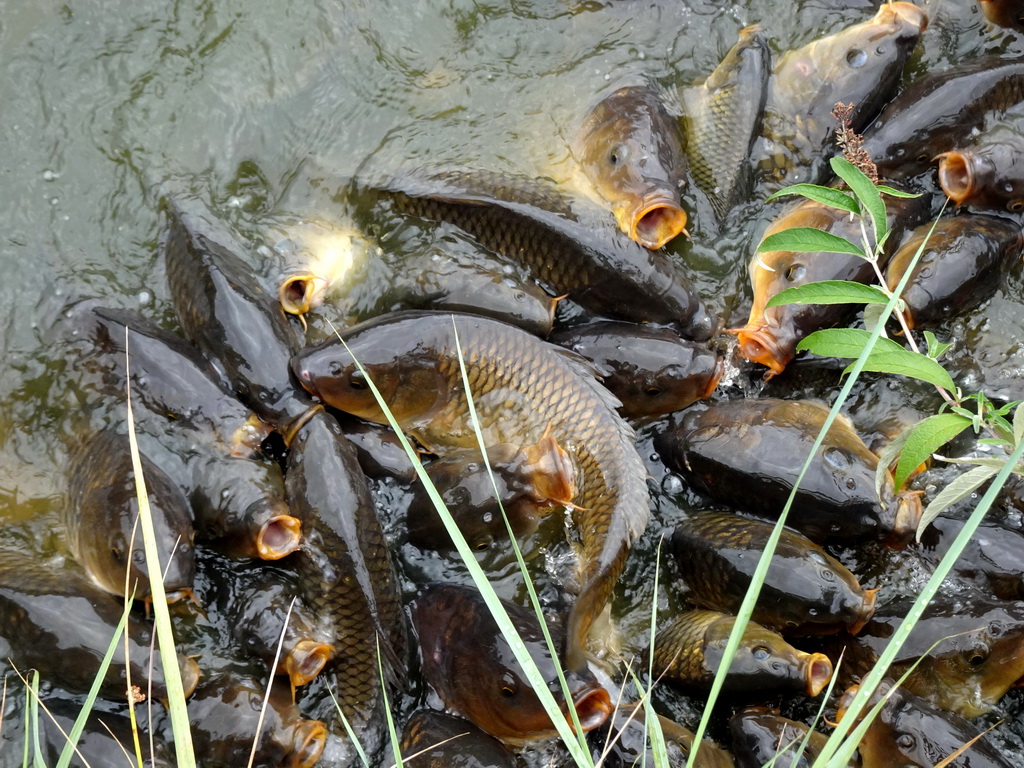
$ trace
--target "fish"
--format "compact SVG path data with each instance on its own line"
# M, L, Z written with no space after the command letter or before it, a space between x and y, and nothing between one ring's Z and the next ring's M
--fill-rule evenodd
M1005 602L966 592L964 599L938 598L929 605L895 658L888 672L898 677L918 663L902 685L905 689L932 702L945 710L970 718L991 712L1003 696L1024 677L1024 601ZM911 600L897 599L879 608L857 638L836 644L835 651L845 647L844 663L846 675L865 674L882 652L909 610Z
M1012 765L989 735L962 717L940 708L896 685L892 680L883 680L869 702L872 707L884 696L888 696L878 716L871 721L858 746L861 768L889 768L893 766L912 768L931 768L956 754L960 756L944 764L956 768L1008 768ZM846 691L839 702L837 720L842 719L859 687L855 686ZM961 749L969 743L969 747L960 754Z
M783 717L765 707L747 706L729 719L729 727L732 737L732 751L736 758L736 768L760 768L774 760L772 764L778 768L809 768L821 753L828 738L825 734L810 729L806 724ZM796 761L796 753L807 738L806 746L800 759Z
M312 613L328 621L335 653L329 670L341 675L337 689L338 702L349 721L368 736L384 728L380 713L382 696L378 665L378 645L384 658L383 665L391 681L404 677L407 642L405 619L397 580L381 526L367 482L358 465L354 448L346 441L336 420L320 408L297 430L288 455L285 477L287 498L291 509L302 522L305 537L296 562L303 600Z
M310 768L318 762L326 744L328 732L322 721L303 719L297 706L278 692L272 691L265 702L265 685L254 679L223 673L203 682L188 705L189 724L196 753L201 756L204 768L235 768L248 762L251 751L255 752L255 765L280 766L287 768Z
M6 643L5 658L20 670L37 669L44 680L71 693L86 694L92 686L124 612L122 603L94 585L76 570L49 566L22 551L4 550L0 553L0 622ZM129 614L126 630L129 639L115 644L112 660L99 688L101 697L126 703L128 692L126 666L130 666L130 680L143 693L164 700L167 694L159 655L152 661L152 632L149 625ZM197 663L187 656L179 656L178 661L184 696L189 696L196 688L200 672Z
M117 766L126 764L125 746L133 743L133 725L128 717L109 712L92 711L84 724L84 729L75 741L75 749L68 764L72 768L94 768L98 766ZM44 701L45 712L40 712L35 722L39 729L44 765L57 765L61 754L66 746L82 707L74 702L49 696ZM174 768L178 764L173 759L168 746L154 734L142 729L142 723L136 723L141 743L145 745L142 750L144 768ZM155 750L151 753L149 747L155 743Z
M648 83L616 86L601 93L598 101L587 113L574 132L570 149L587 179L603 202L610 207L620 229L633 240L648 249L659 249L684 231L688 216L681 206L680 187L685 183L686 161L682 147L682 137L677 120L669 113L657 88Z
M477 551L487 551L496 541L507 540L506 519L518 539L534 532L543 518L556 506L570 504L576 493L575 470L566 452L548 435L533 446L500 445L487 448L487 464L479 451L469 450L456 452L430 463L426 469L431 481L471 548ZM451 538L425 489L417 487L409 507L407 527L410 541L420 547L451 553L454 549Z
M928 24L928 17L924 10L907 1L881 4L876 16L788 52L777 62L770 81L763 121L764 140L756 147L756 162L773 186L797 183L820 183L828 173L828 160L837 125L832 113L837 102L849 103L850 128L857 133L876 115L896 90L908 59Z
M699 342L712 338L718 325L680 265L664 252L648 250L614 229L602 227L586 209L578 214L556 187L518 177L478 171L447 170L390 180L375 191L379 197L390 202L395 212L428 220L449 222L474 238L478 243L512 263L522 265L552 296L566 296L589 311L619 319L667 324L676 327L683 336Z
M67 500L62 514L69 549L95 584L111 594L123 596L127 590L141 600L151 597L150 573L141 529L138 525L139 506L128 436L107 428L87 438L72 451L68 466ZM140 454L141 467L146 486L162 581L169 602L191 595L195 574L194 531L188 502L172 479L147 457Z
M685 474L699 490L720 501L763 517L777 518L793 488L798 473L830 409L819 401L792 401L764 398L725 401L696 412L693 408L674 421L671 428L655 437L655 447L669 466ZM914 533L923 511L919 496L911 492L894 493L890 472L884 475L880 500L874 489L878 457L870 451L845 417L836 418L799 488L786 523L813 540L885 537L893 547L906 542Z
M595 763L610 768L632 768L637 765L654 764L654 755L650 742L650 734L645 721L645 714L642 705L623 702L620 697L615 712L600 729L594 731L590 742L593 746L591 752ZM684 765L695 742L695 733L662 715L657 715L660 729L665 739L666 752L670 765ZM695 768L733 768L734 763L730 753L708 739L703 739L694 763Z
M528 681L524 678L508 644L478 592L471 588L452 584L431 584L424 588L412 604L412 616L421 647L423 676L448 707L460 713L482 730L509 745L517 746L556 735L557 731ZM589 731L601 725L614 710L609 696L587 667L567 672L571 697L583 731ZM502 602L514 626L558 701L561 697L554 664L534 612L506 601ZM571 725L565 702L561 699L560 705Z
M906 305L904 314L909 328L932 327L956 315L969 311L993 295L1012 266L1020 261L1024 248L1024 236L1018 223L1000 217L979 215L960 215L937 220L933 231L931 224L922 225L910 233L893 256L886 270L886 280L890 290L895 290L922 244L924 249L901 296Z
M864 590L851 572L822 548L795 531L784 529L778 542L751 618L766 627L789 634L824 634L845 628L854 634L869 620L875 609L876 590ZM691 590L690 599L709 609L729 613L737 613L746 594L759 558L774 528L773 524L747 519L733 513L706 511L690 514L672 533L671 542L680 574Z
M793 647L778 634L751 621L744 631L741 642L722 687L722 691L801 690L813 697L820 693L832 678L833 666L829 658L820 653L808 654ZM734 616L714 611L694 610L682 613L656 635L654 643L653 674L695 691L709 691L720 666L722 654L736 620Z
M748 267L753 293L753 302L747 323L743 328L729 330L737 335L740 353L749 360L769 367L768 377L780 374L795 355L798 342L812 331L838 324L851 313L850 305L792 304L766 308L767 302L784 289L822 280L845 280L866 283L874 281L875 273L868 261L856 255L825 252L770 251L754 255ZM848 213L808 199L788 208L768 227L762 239L794 227L810 227L857 243L861 241L860 224ZM879 265L883 268L904 234L923 220L928 214L928 199L923 196L912 199L885 197L890 233Z
M1024 58L1001 57L973 61L918 78L887 105L865 130L863 147L875 163L881 177L889 179L904 179L928 170L937 155L956 148L982 126L990 113L1003 111L1024 100Z
M292 365L296 378L309 392L330 406L381 424L387 420L352 357L360 362L402 428L430 452L477 447L456 351L456 336L461 347L484 445L511 444L532 445L548 434L567 451L578 475L580 491L572 499L574 524L582 539L579 569L581 589L569 617L565 663L572 670L584 669L586 643L593 621L606 607L631 545L645 529L650 512L645 467L636 450L634 430L614 412L619 402L597 382L591 367L582 358L505 324L474 316L405 312L385 316L349 329L341 336L351 353L336 339L305 350L293 357Z
M408 720L402 732L400 748L404 763L409 768L447 768L456 765L466 768L514 768L516 764L513 755L496 739L487 734L467 720L437 712L422 709L416 711Z
M980 524L953 566L958 577L970 580L982 591L1003 600L1024 600L1024 532L1008 527L993 520L986 519ZM935 518L920 540L918 549L933 566L938 564L964 525L964 521L951 516L946 512Z
M622 404L618 411L625 417L635 419L661 415L685 408L699 400L708 398L717 386L724 368L724 361L705 345L682 339L670 329L653 326L606 321L559 330L547 338L550 342L570 349L593 363L600 373L602 382Z
M999 26L1019 31L1024 30L1024 7L1019 0L978 0L983 14L988 21Z
M288 322L278 303L274 301L239 254L244 249L226 233L217 231L199 215L185 213L172 203L168 207L169 229L164 250L167 278L173 306L183 333L198 349L224 371L234 393L263 420L278 429L287 443L314 406L294 385L289 376L287 360L300 345L297 332Z
M749 161L751 147L759 132L767 95L771 61L771 55L762 25L753 25L740 30L738 40L703 84L683 91L683 116L681 120L690 170L698 187L707 195L718 221L722 221L730 210L749 190L753 178Z
M1005 210L1015 214L1024 211L1024 141L1014 120L1014 125L1002 125L987 129L973 144L938 154L938 179L943 191L957 205L968 205L974 208Z

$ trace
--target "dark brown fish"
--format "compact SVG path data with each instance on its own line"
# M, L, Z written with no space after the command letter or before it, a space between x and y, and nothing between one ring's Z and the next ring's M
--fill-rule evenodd
M831 113L837 102L852 103L851 128L858 132L878 113L897 87L906 63L929 19L922 9L908 2L883 3L873 18L846 28L784 55L776 66L770 83L763 128L767 143L761 148L765 156L760 162L775 182L788 184L797 182L820 183L828 170L827 159L837 125Z
M595 763L608 768L632 768L645 764L654 765L654 756L642 706L619 700L614 715L608 719L602 728L594 731L590 741L593 746L591 752ZM669 765L684 765L693 747L695 735L692 731L663 716L658 715L659 724L665 739ZM733 768L734 764L731 754L708 739L703 739L694 763L695 768Z
M747 707L734 715L729 722L732 739L732 751L736 758L736 768L760 768L774 760L775 768L809 768L821 752L828 738L825 734L811 730L803 723L785 718L763 707ZM796 754L805 738L809 739L800 759L796 761Z
M521 745L534 740L549 738L557 732L529 682L524 678L508 644L479 594L472 588L448 584L429 585L412 604L412 613L423 656L423 675L448 706L462 714L483 730L508 744ZM597 683L589 669L585 667L567 674L571 696L582 727L587 732L606 721L613 708L608 692ZM552 689L557 701L561 698L554 664L533 611L502 601L527 649Z
M63 515L69 548L94 583L112 594L123 596L127 588L139 599L148 599L151 594L150 575L141 528L138 524L139 507L128 436L108 428L97 433L76 447L69 460L67 501ZM168 599L172 601L191 594L195 572L193 544L194 532L188 502L172 479L144 455L140 455L163 582Z
M402 732L401 749L404 765L410 768L450 768L455 765L464 768L514 768L516 764L513 755L496 739L488 735L468 720L428 710L418 710L410 718Z
M1024 4L1019 0L979 0L980 7L987 20L1002 27L1018 30L1024 30Z
M979 140L970 145L942 153L938 157L938 178L944 192L955 204L989 209L1006 210L1016 214L1024 210L1024 140L1016 126L1003 125L986 131Z
M767 39L760 24L741 29L737 42L703 84L683 92L684 112L682 120L690 169L696 183L707 196L719 222L748 190L752 180L750 161L751 146L759 132L767 93L771 62Z
M366 478L360 470L354 449L345 439L335 419L320 408L295 434L287 462L286 489L290 506L303 525L304 537L297 564L304 601L313 613L329 624L335 656L331 667L342 675L336 694L347 719L361 729L383 729L379 709L382 702L378 662L378 642L391 678L405 675L406 629L397 580Z
M631 544L645 528L650 511L645 469L635 448L633 430L613 411L618 402L598 384L589 365L575 355L502 323L471 316L407 312L386 316L349 330L342 336L377 387L400 425L431 452L441 453L450 448L477 448L456 351L456 330L485 444L534 444L547 433L568 451L577 471L581 492L572 498L574 519L583 543L579 567L581 590L568 622L567 667L575 670L584 669L586 642L593 620L605 609ZM362 374L339 341L331 341L298 354L293 361L294 373L306 388L332 406L375 422L386 420Z
M124 748L133 743L133 725L128 717L105 711L101 712L94 710L87 719L84 729L75 742L75 749L68 764L70 768L96 768L100 766L128 766ZM40 711L37 721L41 738L42 754L46 765L56 765L62 752L65 748L81 709L79 704L48 696L41 702L46 711ZM143 768L174 768L177 764L171 757L170 748L154 735L143 730L142 723L138 723L140 740L143 745ZM155 754L150 753L151 738L155 740Z
M989 113L1005 110L1024 100L1024 59L999 57L990 60L974 61L920 78L893 100L865 130L864 148L871 156L883 177L898 179L913 176L928 169L936 155L954 149L968 139L975 130L981 127Z
M288 442L313 404L292 384L286 363L292 352L299 347L299 339L277 303L260 284L252 270L238 255L243 249L226 234L215 230L198 216L184 214L172 204L168 206L170 229L164 253L172 302L183 332L200 351L223 369L234 392L265 421L277 428Z
M589 111L576 131L571 148L590 183L611 209L619 228L633 240L650 249L660 248L685 230L687 216L681 206L679 189L685 182L686 165L678 123L668 112L656 88L649 84L618 87L602 94L599 102Z
M261 711L264 707L265 686L257 680L223 674L203 682L187 705L193 742L197 755L201 755L203 768L236 768L247 763L255 741L255 765L278 766L285 768L310 768L317 763L326 743L327 729L323 722L303 719L297 707L280 691L272 692L260 727Z
M670 329L616 322L601 322L555 332L548 341L572 350L594 363L602 377L602 382L622 403L619 410L625 417L635 418L660 415L685 408L698 400L709 397L717 385L723 370L723 361L704 345L682 339Z
M991 711L1007 691L1024 677L1024 601L1004 602L969 594L960 599L935 599L915 626L890 667L890 674L900 676L921 658L919 663L904 683L906 690L926 698L944 709L966 717L976 717ZM846 674L865 674L882 652L909 610L910 600L900 599L880 607L856 639L838 644L845 646L844 666Z
M676 326L685 337L700 341L712 337L718 322L711 316L679 264L663 251L649 251L615 230L603 228L591 217L578 217L555 188L509 176L479 172L451 171L393 181L380 191L398 212L434 221L447 221L465 231L483 246L514 263L523 265L554 296L566 295L586 309L604 315L640 322L657 322Z
M752 616L758 623L781 632L800 634L825 634L845 628L855 634L870 618L874 610L876 590L863 590L854 575L835 558L801 534L787 529L782 532ZM691 590L690 598L704 607L728 613L737 613L749 586L757 563L774 528L773 524L751 520L727 512L695 512L683 521L672 534L672 546L681 575Z
M979 215L961 215L938 220L933 231L931 224L922 225L910 233L893 256L886 270L886 277L889 288L894 290L922 245L924 249L901 296L906 304L906 317L909 327L929 327L972 309L995 293L1008 271L1024 252L1024 238L1019 224L1009 219Z
M411 484L417 477L409 457L397 436L389 427L359 420L340 413L338 420L347 439L356 449L359 462L364 473L371 478L392 477L405 484Z
M838 324L851 314L852 305L793 304L766 308L767 302L784 289L822 280L845 280L868 283L874 280L875 273L868 261L856 255L825 252L806 253L790 251L772 251L754 255L748 268L754 297L748 321L744 328L731 331L738 334L740 353L749 360L768 366L772 375L780 374L795 355L798 342L812 331ZM783 212L766 230L763 238L793 227L811 227L857 243L861 243L860 224L847 213L811 200L804 200ZM890 234L880 265L884 267L905 232L919 224L928 213L927 198L903 199L885 196Z
M871 700L872 707L887 693L891 694L878 715L870 724L859 745L860 768L889 768L896 766L911 768L931 768L961 750L968 742L972 744L955 759L945 764L953 768L1010 768L1011 764L990 736L984 735L982 729L953 713L945 711L901 688L891 690L896 686L890 679L880 685ZM846 692L840 701L837 719L841 719L857 690L856 686Z
M788 401L766 398L755 400L733 400L682 415L677 426L658 437L655 444L666 463L687 475L700 490L726 503L761 516L777 517L786 503L797 476L830 409L817 401ZM869 536L888 536L894 543L905 542L915 530L923 508L917 494L893 494L891 475L886 474L881 503L874 490L877 460L844 417L834 421L820 450L802 480L786 523L816 541L831 537L848 539Z
M1007 527L994 520L987 519L980 524L953 566L954 572L961 578L972 580L981 591L1003 600L1024 600L1024 532ZM921 538L918 548L933 565L937 565L963 527L964 521L941 514L932 523Z
M0 551L0 626L8 648L7 657L19 670L38 669L43 680L73 693L85 693L89 691L123 614L122 603L91 584L75 571L46 567L35 558L18 551ZM151 631L148 625L129 616L127 627L127 655L132 684L158 698L166 696L159 654L151 665ZM116 645L111 663L100 687L100 696L123 703L128 695L125 643L121 640ZM180 656L178 665L186 697L194 690L199 678L199 668L191 658Z
M833 670L831 661L821 653L810 654L797 650L776 633L751 621L747 626L723 686L722 691L749 691L769 689L802 690L816 697L831 679ZM734 616L712 611L696 610L683 613L669 625L658 632L654 642L653 674L694 690L709 691L719 669L723 652L736 620Z

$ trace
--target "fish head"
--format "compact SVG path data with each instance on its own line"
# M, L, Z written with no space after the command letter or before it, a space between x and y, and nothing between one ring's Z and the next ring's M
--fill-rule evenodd
M979 0L980 7L985 17L989 22L1005 28L1024 30L1024 12L1019 3L1009 0Z
M394 348L361 338L349 340L347 349L338 339L300 352L291 360L294 375L305 389L332 407L377 423L389 423L369 383L371 381L398 422L404 426L432 414L442 403L448 391L447 382L440 370L436 357L428 354L417 355L406 342Z
M629 86L617 89L596 105L585 118L573 144L573 149L586 175L600 195L610 204L619 227L635 241L651 249L659 248L685 230L687 216L681 207L679 189L682 178L682 157L680 133L676 123L667 113L654 90L646 87Z
M422 649L424 675L448 706L458 711L483 730L508 744L517 745L554 736L557 731L534 689L522 673L508 642L500 632L482 599L473 589L452 585L432 585L414 603L413 616ZM561 694L554 661L547 647L533 612L505 602L506 608L527 648L565 714L567 708ZM566 675L571 697L584 731L596 728L606 720L613 708L607 692L587 670L580 673Z

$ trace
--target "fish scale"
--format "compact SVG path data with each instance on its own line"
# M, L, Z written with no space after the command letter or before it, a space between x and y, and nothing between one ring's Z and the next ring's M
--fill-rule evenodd
M455 340L456 326L485 445L536 443L547 430L575 461L580 481L572 515L581 540L580 593L569 619L566 660L571 669L582 669L587 636L594 619L604 608L623 569L630 544L643 532L650 512L645 468L636 450L634 430L614 411L619 402L597 382L591 365L578 356L505 324L473 316L423 312L396 313L352 328L342 336L382 391L391 391L389 406L398 411L399 422L424 446L442 455L447 448L478 448L463 387ZM361 388L362 410L335 392L355 367L339 341L330 341L298 355L293 363L298 379L332 406L381 422L386 419ZM437 373L431 384L438 389L438 400L413 413L402 413L402 402L417 385L407 376L403 390L399 362L408 367L411 359ZM331 364L342 373L328 374Z

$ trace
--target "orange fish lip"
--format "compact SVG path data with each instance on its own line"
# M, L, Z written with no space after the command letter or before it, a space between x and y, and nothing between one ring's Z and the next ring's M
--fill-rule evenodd
M861 611L856 621L849 625L848 632L852 635L856 635L863 629L873 616L876 605L878 588L865 590L864 600Z
M608 692L604 687L595 684L585 688L573 696L573 704L583 732L587 732L601 726L615 710ZM566 720L575 733L575 728L572 722L571 714L566 714Z
M328 730L325 724L320 721L306 720L297 725L294 741L294 748L289 765L295 768L310 768L316 764L325 748Z
M183 695L186 699L193 693L198 684L201 675L201 671L195 660L189 657L184 657L179 663L180 672L183 691Z
M976 182L974 168L968 155L956 150L938 154L933 160L938 160L938 179L943 192L957 205L964 203L973 193Z
M653 250L660 248L680 234L686 232L687 214L674 199L658 195L646 198L630 213L628 233L630 238L647 248Z
M916 29L920 32L924 32L928 28L929 19L925 11L912 3L906 2L892 2L882 6L875 18L879 19L890 15Z
M333 646L310 638L303 638L297 642L285 658L282 667L289 678L293 687L299 687L312 681L322 670L333 655Z
M288 514L281 514L273 517L262 526L257 536L256 548L259 558L265 560L278 560L297 550L301 544L302 534L302 525L300 520Z
M834 670L832 663L828 657L820 653L813 653L808 656L805 675L808 695L815 697L822 691L831 679Z
M923 514L923 505L921 500L922 492L904 490L897 493L897 507L891 536L886 541L887 546L894 549L902 549L906 546L906 542L915 534Z
M328 285L328 281L317 275L310 273L301 273L295 275L291 275L283 280L278 291L278 296L282 309L289 314L303 315L322 302L324 291Z
M715 368L710 379L707 387L699 399L706 399L710 397L717 387L723 377L725 369L725 362L723 358L719 357L716 361Z
M770 376L781 374L789 360L765 326L752 329L748 327L737 329L728 329L727 333L735 333L738 337L740 353L747 359L766 366L770 369Z

